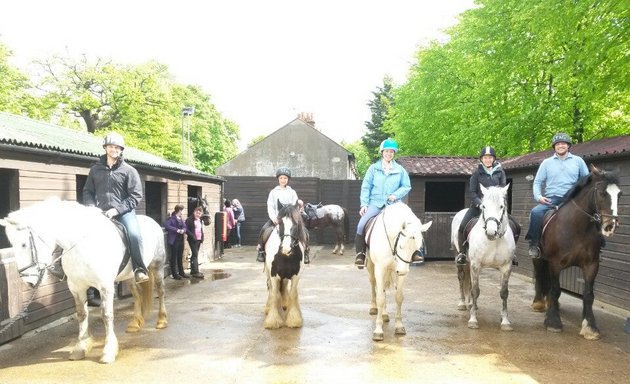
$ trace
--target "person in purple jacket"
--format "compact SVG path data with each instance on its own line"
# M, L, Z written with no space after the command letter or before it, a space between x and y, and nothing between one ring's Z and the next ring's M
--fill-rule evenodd
M175 207L169 218L165 221L164 226L167 231L167 240L170 250L170 260L169 264L171 269L172 279L179 280L190 277L184 271L183 262L184 240L186 229L182 214L184 207L185 206L177 204Z

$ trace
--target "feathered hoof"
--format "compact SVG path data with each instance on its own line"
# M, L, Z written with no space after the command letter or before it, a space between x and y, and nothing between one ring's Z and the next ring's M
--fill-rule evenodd
M469 327L467 328L474 329L478 329L479 327L478 322L476 321L469 321L467 325Z
M580 332L580 336L581 334L586 340L597 341L595 340L600 340L601 336L600 332L589 327L583 327Z
M163 329L167 328L168 324L168 321L166 320L160 320L162 321L158 321L156 325L156 329Z
M562 332L562 328L559 328L547 326L547 331L555 333L559 333Z
M330 253L332 254L336 254L338 253L334 250Z
M370 308L369 313L371 315L376 315L378 313L378 309L376 308Z
M375 333L377 332L373 333L373 341L383 341L384 339L384 335L381 331L381 333Z
M534 301L531 306L532 310L536 312L544 312L546 309L546 305L545 301L541 301Z
M398 335L406 335L406 331L405 327L397 327L395 330L395 334Z
M460 311L464 311L468 310L468 308L466 304L458 304L457 309Z
M134 333L139 332L141 328L137 322L133 321L132 321L127 325L126 332L129 333Z
M114 362L116 358L116 354L114 353L110 353L112 354L104 354L99 361L100 363L105 364L109 364Z
M69 360L73 360L73 361L77 360L81 360L85 358L86 354L86 351L81 349L75 349L70 353Z
M501 330L504 331L513 331L513 326L512 328L511 324L501 324Z
M383 322L389 322L390 320L390 319L388 314L383 314L382 316Z

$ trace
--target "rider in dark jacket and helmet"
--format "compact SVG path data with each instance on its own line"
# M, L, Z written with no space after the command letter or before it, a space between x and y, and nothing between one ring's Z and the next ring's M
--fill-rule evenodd
M479 156L479 163L476 169L472 173L469 184L469 191L471 202L471 206L466 213L459 227L458 238L460 252L457 256L456 263L460 265L466 264L466 256L468 247L468 243L464 236L465 227L470 220L476 217L479 217L481 213L480 208L483 196L481 190L480 184L487 188L493 186L504 187L506 184L506 175L500 164L496 159L496 152L493 147L487 146L481 149ZM520 227L510 216L510 220L515 231L514 236L516 241L520 234Z
M103 144L106 154L100 157L98 162L91 167L83 191L83 204L90 206L96 206L104 211L105 215L122 223L125 227L128 234L132 265L136 282L140 283L148 280L147 270L143 260L143 253L139 228L135 212L136 207L143 197L142 181L136 169L124 161L123 156L125 146L123 137L116 133L110 133L104 139Z

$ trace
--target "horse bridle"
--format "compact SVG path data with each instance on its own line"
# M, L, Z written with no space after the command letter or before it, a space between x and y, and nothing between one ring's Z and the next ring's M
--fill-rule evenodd
M503 229L502 225L505 217L506 217L506 206L505 203L501 212L500 219L500 220L495 217L490 217L486 218L485 211L484 209L481 209L481 216L483 220L483 227L486 231L488 222L494 221L497 225L498 230L497 231L497 237L499 238L503 237L503 236L507 230L507 228Z
M401 236L406 237L408 236L401 231L399 231L396 237L393 248L389 237L388 235L387 237L387 229L384 218L383 220L383 224L390 248L392 250L392 254L397 258L403 262L407 264L412 264L411 257L409 261L408 261L402 258L398 253L398 243L400 239ZM383 210L382 216L383 214L383 219L385 214Z
M602 224L602 217L609 217L614 220L616 225L618 225L618 216L614 215L601 213L596 195L597 194L599 185L601 181L595 183L595 186L592 191L592 199L595 205L595 213L591 214L587 212L575 202L575 199L571 199L571 203L581 212L585 214L586 216L590 218L590 221L595 223L600 228Z

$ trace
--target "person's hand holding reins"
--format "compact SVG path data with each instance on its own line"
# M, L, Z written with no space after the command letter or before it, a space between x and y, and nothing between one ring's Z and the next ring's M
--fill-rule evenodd
M111 219L112 218L118 215L118 211L114 208L110 208L109 210L105 211L105 216Z
M362 206L364 207L361 207L359 212L360 216L362 216L366 213L367 209L367 206Z
M393 194L392 194L388 196L388 200L392 203L396 201L397 199L397 197Z
M539 200L538 201L539 203L548 205L552 204L551 200L545 197L546 196L541 196Z

